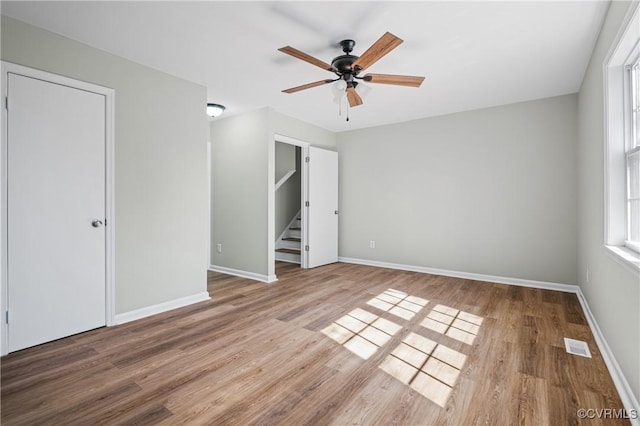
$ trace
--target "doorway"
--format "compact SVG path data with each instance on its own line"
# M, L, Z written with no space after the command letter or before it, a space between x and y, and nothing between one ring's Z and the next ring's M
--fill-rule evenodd
M3 113L2 154L2 312L2 354L15 351L113 323L114 310L113 271L114 226L113 197L113 90L36 70L3 62L2 89L6 101Z
M300 268L308 268L308 215L305 206L308 200L308 163L309 143L281 135L276 135L274 147L274 162L275 166L273 194L274 200L274 214L272 224L274 230L273 247L270 251L273 255L270 264L275 272L275 260L282 260L300 264ZM293 238L288 243L282 244L283 238ZM289 248L289 253L275 251Z
M302 265L302 253L304 246L302 242L303 227L302 222L302 147L277 141L275 145L275 198L274 202L275 210L275 232L277 236L275 246L275 260Z
M300 245L300 267L305 268L310 268L338 262L338 152L312 147L309 143L281 135L276 135L274 147L274 163L276 149L275 145L279 143L284 145L291 145L289 152L296 152L300 159L299 163L300 185L299 213L287 224L288 228L298 228L299 236L294 237ZM275 260L276 236L279 241L283 234L275 233L275 202L276 174L282 175L283 180L287 175L287 167L282 168L279 172L274 166L274 188L271 193L272 205L270 225L271 229L269 245L269 258L270 276L275 277ZM291 153L288 158L293 158ZM295 172L290 175L295 176Z

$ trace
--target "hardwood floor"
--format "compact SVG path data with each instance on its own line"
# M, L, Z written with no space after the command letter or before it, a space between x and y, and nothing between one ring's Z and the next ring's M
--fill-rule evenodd
M187 424L308 424L513 425L630 424L625 419L579 419L578 409L622 409L622 405L575 296L571 294L340 263L305 271L294 264L277 264L277 283L267 284L209 272L209 290L212 300L119 326L95 330L11 354L1 359L1 424L145 424L164 425ZM566 354L562 337L587 340L592 359Z

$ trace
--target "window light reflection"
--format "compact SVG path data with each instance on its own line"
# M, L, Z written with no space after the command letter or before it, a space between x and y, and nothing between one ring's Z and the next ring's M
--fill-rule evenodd
M466 360L466 355L412 332L383 360L379 367L384 371L440 406L444 407L451 391Z
M425 299L407 294L407 293L392 289L388 289L367 302L367 304L383 311L388 312L406 320L412 319L429 301Z
M360 308L357 308L335 321L327 327L322 330L321 332L363 359L368 359L381 347L388 342L391 337L403 328L393 322L380 317Z
M444 407L466 361L466 355L440 343L407 329L408 334L386 357L379 365L380 369L438 405ZM364 360L368 359L392 339L404 327L364 309L356 308L320 331ZM483 321L482 317L440 304L434 307L418 325L416 321L412 326L423 327L464 343L471 345L478 334ZM393 289L388 289L367 302L369 306L388 312L405 320L410 320L427 305L430 301Z
M481 317L443 305L436 305L423 321L419 325L462 342L471 345L477 335L483 320Z

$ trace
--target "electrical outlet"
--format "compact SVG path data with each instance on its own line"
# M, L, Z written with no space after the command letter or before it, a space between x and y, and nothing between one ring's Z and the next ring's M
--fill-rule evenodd
M221 243L217 243L216 249L218 253L222 253L222 245Z
M369 247L370 249L374 249L375 247L375 242L376 241L372 240L369 243Z

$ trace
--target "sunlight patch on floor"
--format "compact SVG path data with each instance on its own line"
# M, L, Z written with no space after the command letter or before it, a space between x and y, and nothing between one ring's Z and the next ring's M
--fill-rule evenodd
M466 361L466 355L440 343L407 329L408 334L384 359L379 365L380 369L438 405L444 407ZM321 332L364 360L368 359L391 340L391 338L403 329L401 325L361 308L356 308L324 328ZM418 325L419 317L410 327L423 327L469 345L473 343L483 322L483 318L439 303L430 310ZM396 316L403 320L409 321L427 305L430 301L393 289L388 289L365 303L370 306Z
M462 342L471 345L477 335L483 320L481 317L462 311L443 305L436 305L423 321L419 325L445 335Z
M383 311L390 313L406 320L409 320L414 317L417 313L421 311L423 307L427 305L429 301L420 297L412 296L406 293L392 289L388 289L367 302L367 304Z
M444 407L451 391L466 360L466 355L412 332L383 360L379 367L384 371L440 406Z
M388 342L390 338L403 328L400 325L359 308L357 308L335 321L327 327L320 331L321 332L363 359L368 359L381 347Z

